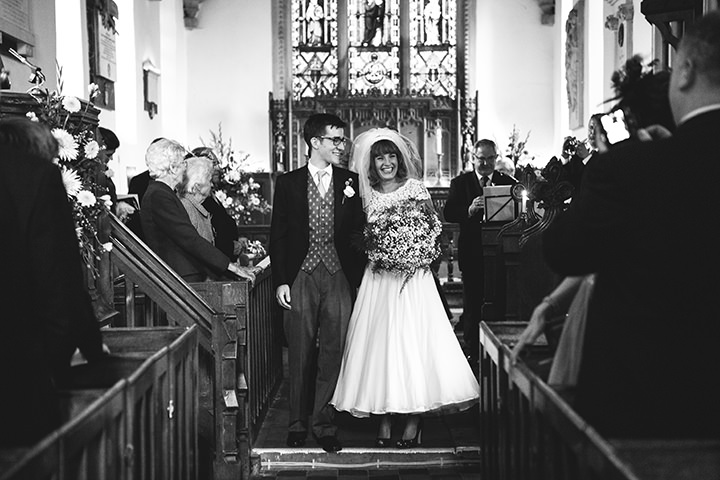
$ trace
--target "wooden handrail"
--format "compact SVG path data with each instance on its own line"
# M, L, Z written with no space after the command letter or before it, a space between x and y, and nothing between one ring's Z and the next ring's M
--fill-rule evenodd
M113 247L111 254L111 259L122 266L123 272L148 293L153 292L158 294L153 296L154 300L170 313L179 308L195 322L199 323L206 336L211 332L211 317L215 312L210 305L145 244L114 215L110 214L111 240ZM177 321L182 321L184 315L178 315Z
M253 285L246 281L230 281L186 283L115 216L110 216L110 236L113 246L110 259L123 276L113 281L116 294L124 286L125 322L134 327L136 285L145 305L144 322L155 321L155 306L165 313L170 321L179 325L198 325L200 329L199 387L197 391L200 406L198 431L205 443L212 443L213 473L216 479L248 477L250 465L249 455L253 440L282 377L282 350L278 342L273 318L275 305L270 265L256 269L256 280ZM120 297L116 297L116 307L122 309Z

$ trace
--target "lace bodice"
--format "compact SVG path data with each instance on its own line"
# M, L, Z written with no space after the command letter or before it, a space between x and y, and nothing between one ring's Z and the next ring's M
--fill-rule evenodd
M421 181L416 179L408 179L406 183L393 192L387 193L380 192L373 189L369 206L367 213L369 221L371 221L388 208L400 202L410 199L421 201L429 200L431 198L427 189Z

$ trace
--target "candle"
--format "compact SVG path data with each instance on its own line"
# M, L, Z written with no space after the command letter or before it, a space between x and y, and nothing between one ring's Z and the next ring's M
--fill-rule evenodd
M527 191L525 190L523 190L522 194L521 209L521 213L526 213L526 204L528 197Z
M436 153L439 155L443 153L442 136L442 128L439 124L435 129L436 149Z

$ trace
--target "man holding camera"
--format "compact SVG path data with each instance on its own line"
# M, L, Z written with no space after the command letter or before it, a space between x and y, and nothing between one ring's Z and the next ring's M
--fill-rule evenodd
M566 276L597 272L594 292L589 308L575 406L585 420L607 437L668 437L719 438L720 430L720 366L716 353L720 335L720 282L714 280L720 270L720 235L717 228L708 228L708 222L720 208L720 198L711 183L704 186L699 178L679 172L681 163L691 163L707 173L707 178L720 178L720 11L715 11L700 19L686 32L673 59L669 98L677 129L674 135L652 141L640 142L661 129L654 128L638 131L637 138L618 143L592 161L586 168L582 188L567 211L553 222L543 237L546 260L553 270Z

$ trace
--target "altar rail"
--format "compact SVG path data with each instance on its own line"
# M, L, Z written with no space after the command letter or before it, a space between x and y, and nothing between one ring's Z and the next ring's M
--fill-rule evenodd
M512 322L490 323L482 322L480 334L480 364L479 377L481 386L480 421L481 426L482 478L503 479L533 479L574 480L589 479L648 480L671 479L680 480L720 478L720 440L607 439L602 437L575 412L570 404L571 391L557 391L545 383L552 356L547 345L530 346L523 360L512 367L510 357L511 348L527 324Z
M0 479L6 480L49 479L57 480L134 478L139 479L194 479L198 478L197 451L197 399L195 393L197 382L197 327L185 328L125 329L103 330L103 340L112 352L112 356L100 364L72 367L69 382L60 386L60 396L64 419L63 425L30 449L0 452Z
M198 325L200 334L199 370L200 374L198 394L200 403L199 426L201 460L211 455L212 471L200 473L215 478L247 478L249 474L249 458L252 442L274 393L282 380L282 352L280 343L276 341L278 324L271 275L269 267L259 273L254 286L245 281L205 282L188 285L115 217L111 215L112 269L120 274L114 281L115 296L124 324L131 327L139 324L152 325L166 321L178 325ZM142 299L142 309L135 304L138 299Z

